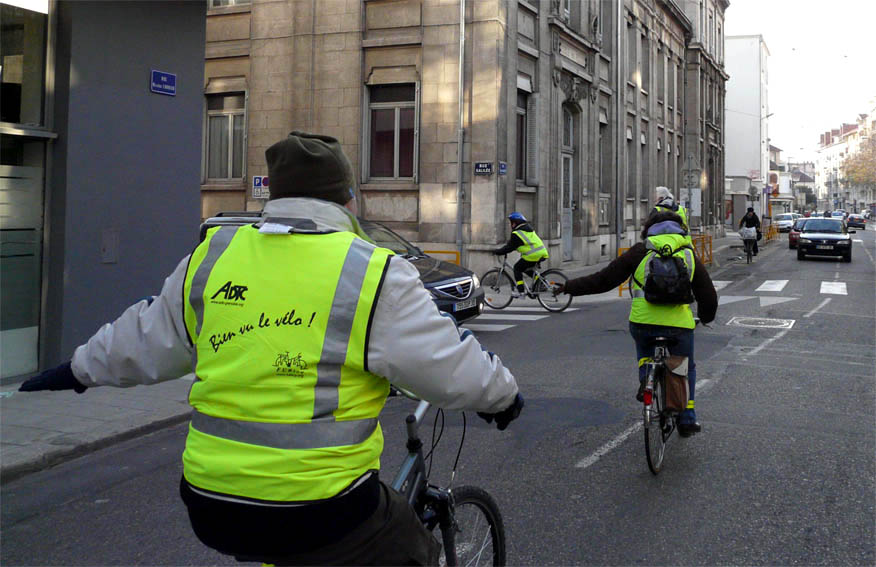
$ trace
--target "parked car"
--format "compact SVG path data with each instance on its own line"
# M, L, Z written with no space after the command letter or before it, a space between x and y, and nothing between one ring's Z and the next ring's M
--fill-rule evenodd
M778 232L788 232L791 228L795 220L792 213L783 213L775 216L774 218L777 228Z
M845 262L851 262L852 254L852 240L850 235L856 231L849 231L841 218L820 219L808 219L798 239L797 260L803 260L807 256L841 256Z
M484 308L484 293L477 275L465 268L430 256L383 224L377 222L359 219L360 224L365 233L379 246L390 249L410 262L419 272L424 286L430 293L438 309L451 315L459 324L479 316ZM224 212L205 220L200 229L200 237L202 241L208 228L226 225L239 226L257 222L262 214L258 212Z
M796 221L789 232L788 241L789 245L789 249L796 249L799 237L801 233L802 229L805 224L809 219L805 218L801 218Z
M858 214L850 214L846 221L848 228L854 227L866 229L866 219L862 215Z

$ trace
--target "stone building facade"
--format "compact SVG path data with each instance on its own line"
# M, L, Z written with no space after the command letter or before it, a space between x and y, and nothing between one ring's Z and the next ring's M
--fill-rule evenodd
M657 184L681 190L688 154L707 164L712 141L723 150L720 131L709 133L705 106L687 100L701 91L686 87L685 74L694 66L687 51L694 28L681 0L621 0L623 5L603 0L464 0L462 19L460 0L320 0L316 2L277 0L236 1L236 5L208 9L205 86L207 102L202 200L204 217L221 210L262 207L249 191L253 175L265 175L264 150L292 130L314 131L338 137L357 172L362 215L386 224L426 249L460 250L463 264L480 271L493 261L488 252L510 237L506 215L517 210L529 217L550 250L552 264L591 264L615 256L618 226L621 246L630 246L649 210ZM699 144L686 145L685 117L687 112L702 113L702 121L688 126Z

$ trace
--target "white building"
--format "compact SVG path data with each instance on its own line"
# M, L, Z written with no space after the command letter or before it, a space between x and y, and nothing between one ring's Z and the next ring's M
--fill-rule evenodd
M763 188L768 181L769 164L767 119L769 115L768 92L768 58L770 54L762 35L727 36L725 42L725 67L731 78L727 81L725 137L726 155L725 176L730 177L749 177L752 185ZM759 215L764 212L765 200L760 198Z

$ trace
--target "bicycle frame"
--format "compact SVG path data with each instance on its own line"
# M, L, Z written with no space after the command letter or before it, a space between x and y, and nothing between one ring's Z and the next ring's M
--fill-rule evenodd
M430 406L429 402L420 400L415 411L407 416L406 421L408 440L406 444L408 454L391 485L393 489L403 494L414 509L428 530L433 530L436 525L440 527L447 566L457 566L455 540L456 529L453 508L453 499L451 490L429 485L422 448L423 444L419 437L418 431L424 417Z
M501 266L497 261L496 267L508 274L512 281L516 284L516 280L514 276L513 266L508 263L506 254L502 258ZM540 280L542 277L541 272L536 265L529 269L532 271L532 275L530 279L534 282ZM526 280L526 278L523 279L524 288L526 293L532 293L532 288ZM528 275L524 273L523 275Z

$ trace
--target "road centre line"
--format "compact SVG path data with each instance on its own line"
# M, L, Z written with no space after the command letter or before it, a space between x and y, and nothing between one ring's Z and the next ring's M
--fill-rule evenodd
M845 282L838 282L822 281L820 291L821 294L848 295L847 291L847 287Z
M590 455L579 461L574 467L584 469L594 464L602 457L618 446L631 435L643 427L641 422L635 422L620 434L603 445Z
M821 302L819 305L809 312L805 314L804 313L804 318L808 318L810 317L821 309L826 305L833 299L831 298L827 298Z
M785 336L791 329L784 329L774 336L766 340L755 348L751 352L743 356L750 356L755 355L765 348L767 346L773 342Z
M767 292L780 292L787 284L789 280L766 280L754 291Z

